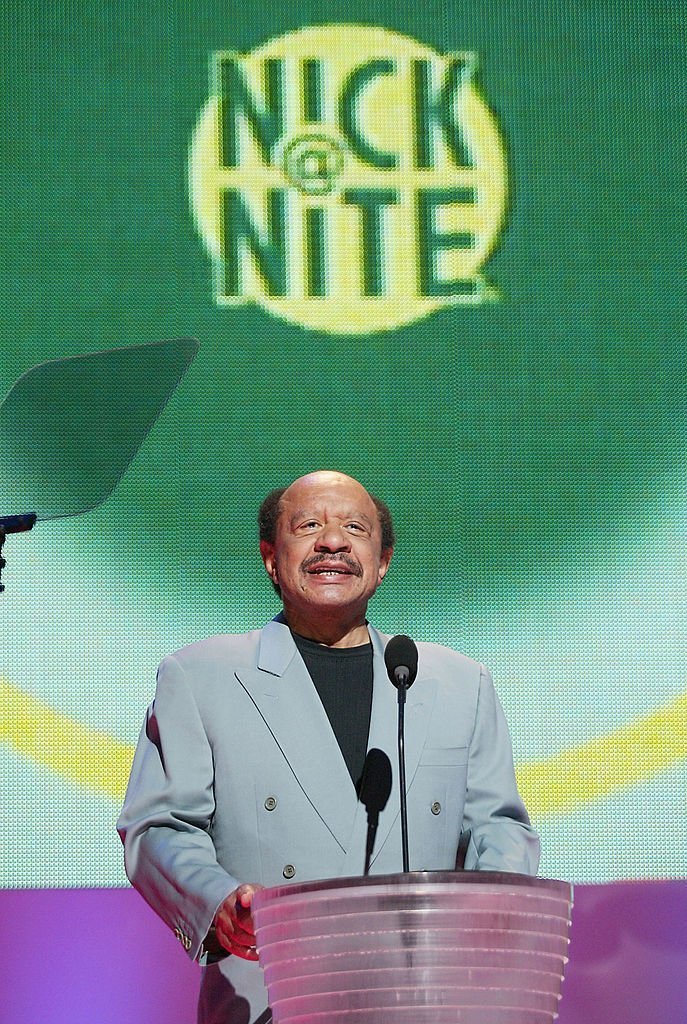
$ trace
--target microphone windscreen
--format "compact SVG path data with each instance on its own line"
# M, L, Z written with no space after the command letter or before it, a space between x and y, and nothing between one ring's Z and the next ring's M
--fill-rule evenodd
M386 753L378 748L371 748L367 754L360 783L359 798L369 814L377 814L383 810L388 800L392 786L392 774L391 763Z
M418 661L418 650L414 641L406 635L396 635L387 644L384 655L385 663L390 680L397 687L402 686L409 687L414 681L417 673Z

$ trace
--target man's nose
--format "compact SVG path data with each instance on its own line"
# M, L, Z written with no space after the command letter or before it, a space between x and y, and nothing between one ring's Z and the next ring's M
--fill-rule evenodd
M326 523L318 534L315 545L315 550L332 552L341 551L349 551L351 547L350 537L342 528L338 523Z

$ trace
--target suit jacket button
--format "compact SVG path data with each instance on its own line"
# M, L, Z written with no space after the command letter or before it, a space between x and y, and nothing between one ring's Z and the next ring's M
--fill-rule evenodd
M267 811L272 811L276 808L277 804L277 799L273 796L269 796L265 799L264 806Z
M431 810L432 814L437 815L441 813L441 805L439 801L434 801L431 806Z
M290 879L294 877L296 872L295 867L291 864L286 864L283 870L283 875L286 879Z

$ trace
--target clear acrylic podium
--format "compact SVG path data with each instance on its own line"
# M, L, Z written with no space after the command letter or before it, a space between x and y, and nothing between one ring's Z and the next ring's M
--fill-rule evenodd
M275 887L256 894L253 906L258 948L275 1024L546 1024L556 1018L568 944L572 891L568 883L514 874L482 872L414 872L404 874L337 879Z

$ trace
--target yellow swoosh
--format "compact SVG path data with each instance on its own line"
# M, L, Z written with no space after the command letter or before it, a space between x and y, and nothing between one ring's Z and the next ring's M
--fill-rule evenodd
M549 757L521 764L517 768L518 783L522 797L533 820L552 814L563 814L584 803L605 797L651 778L687 757L687 691L654 712L634 720L611 732L562 751Z
M47 704L0 679L0 705L3 709L0 725L0 739L39 764L47 767L65 779L100 792L118 801L122 801L133 756L133 747L116 739L109 734L92 728L52 708Z
M659 709L614 731L548 757L520 764L517 769L518 784L529 813L535 821L547 815L566 813L581 805L607 796L649 779L687 758L687 696L686 692ZM49 768L65 779L100 792L118 802L123 799L134 749L105 732L88 727L5 681L0 679L0 706L4 707L0 727L0 739L34 761Z

